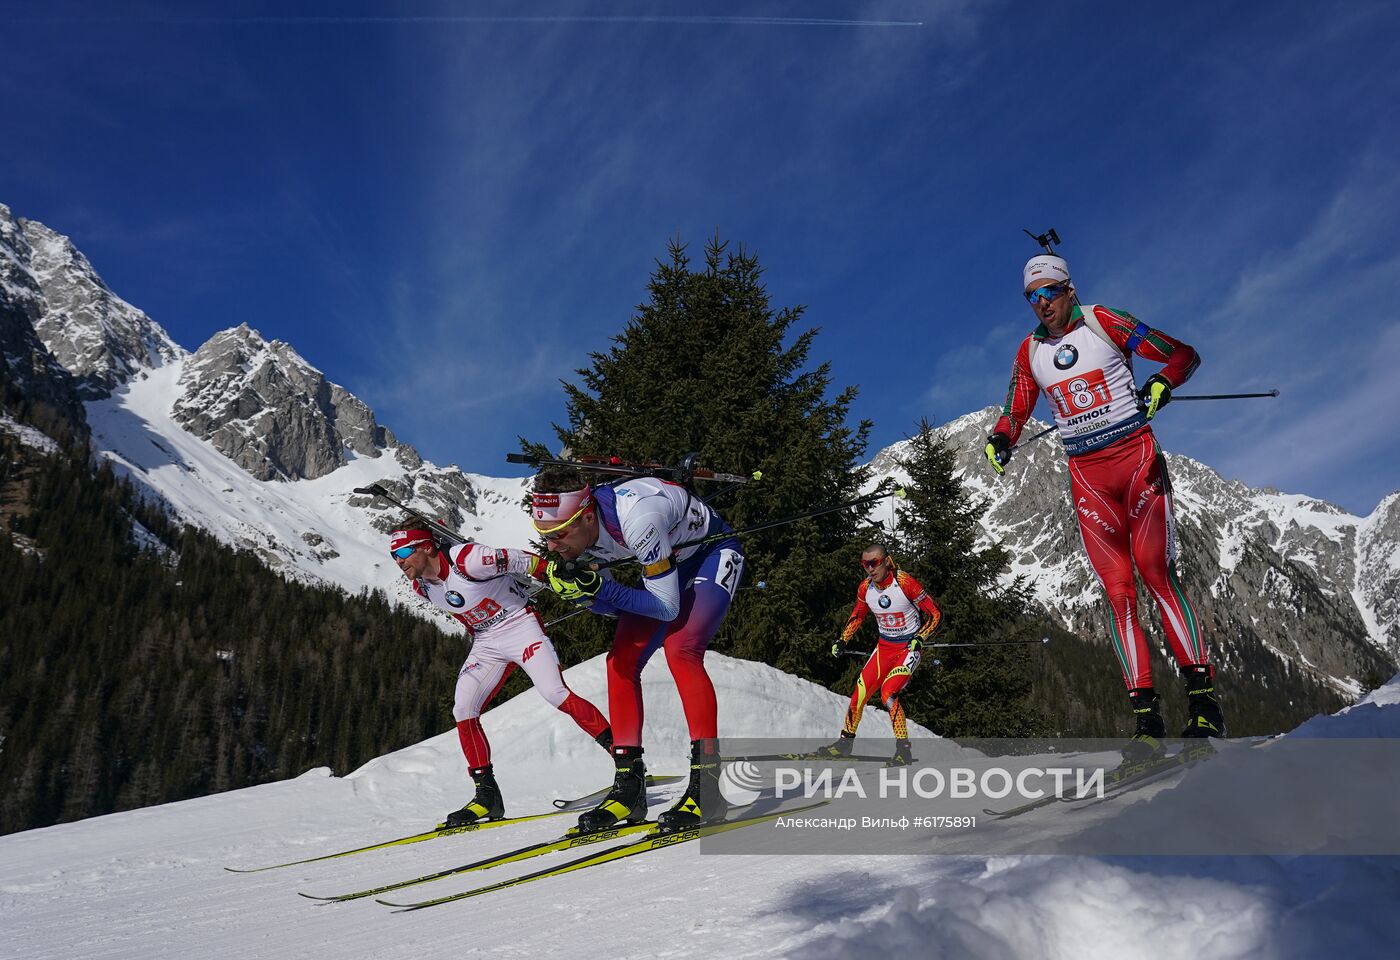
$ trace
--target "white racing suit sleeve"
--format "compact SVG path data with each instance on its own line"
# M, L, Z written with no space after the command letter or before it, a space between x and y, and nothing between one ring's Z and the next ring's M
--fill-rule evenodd
M472 543L455 549L450 556L453 566L462 576L475 581L485 581L508 575L524 577L536 577L542 562L540 557L526 551L495 548L480 544Z

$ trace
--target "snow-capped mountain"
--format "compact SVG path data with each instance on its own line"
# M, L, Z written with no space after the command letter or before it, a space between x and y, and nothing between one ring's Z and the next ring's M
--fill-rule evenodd
M1353 695L1365 680L1387 675L1400 652L1400 494L1391 494L1366 519L1351 515L1333 504L1304 496L1247 487L1188 457L1167 453L1181 544L1177 568L1209 642L1221 646L1226 658L1239 640L1254 642ZM1000 479L988 469L981 447L1001 411L992 406L945 424L936 431L956 453L964 482L989 503L983 524L989 538L1000 541L1012 555L1011 573L1025 575L1037 598L1070 629L1088 636L1109 634L1097 583L1083 551L1067 491L1069 483L1065 458L1053 436L1024 445ZM874 484L884 477L906 478L897 461L907 450L907 441L885 448L872 462ZM1154 607L1139 591L1144 625L1156 630ZM1033 421L1022 436L1029 438L1046 425Z
M528 533L520 480L479 477L429 463L377 422L367 406L319 372L286 343L267 340L246 325L218 333L192 354L179 345L149 316L117 297L67 238L0 205L0 337L9 370L27 397L50 397L56 405L81 395L94 447L190 522L234 545L252 550L285 575L336 584L354 593L367 587L406 597L405 582L385 554L383 537L400 512L381 500L352 494L352 488L379 481L399 499L426 510L469 537L521 543Z
M76 425L82 422L82 412L71 374L53 357L36 332L36 326L45 314L46 303L42 290L29 265L33 258L33 252L20 222L13 218L8 207L0 203L0 356L5 361L0 380L13 386L18 396L30 404L51 409L57 419Z
M58 361L75 378L80 395L87 399L102 397L141 369L157 366L184 353L155 321L113 293L70 240L35 221L21 220L17 223L29 245L28 267L42 295L43 309L33 327ZM0 218L13 223L6 211Z
M206 441L258 480L314 479L332 472L356 456L376 458L391 447L410 469L422 465L412 448L400 446L389 431L378 425L368 407L306 362L290 345L279 341L268 342L245 324L216 334L183 363L172 414L184 429Z
M406 597L404 582L383 552L383 539L398 511L350 491L375 480L473 538L515 545L531 539L527 517L520 508L524 481L481 476L431 464L377 421L372 411L281 341L269 341L245 324L219 333L191 354L178 345L153 320L115 295L65 237L0 207L0 294L9 305L0 328L11 369L28 357L30 390L71 378L82 392L95 446L190 521L239 546L249 547L286 575L332 582L353 592L368 587ZM1315 498L1247 487L1190 458L1169 454L1182 543L1180 570L1207 636L1227 660L1245 650L1266 650L1348 694L1389 673L1400 650L1400 493L1389 497L1364 519ZM1106 636L1097 583L1085 560L1068 499L1065 459L1053 438L1026 445L1000 480L987 471L980 449L997 412L990 407L945 424L939 431L956 452L967 484L990 502L984 523L989 538L1002 542L1012 554L1012 574L1025 574L1039 598L1066 626L1085 635ZM896 443L873 458L874 479L900 473L896 463L905 446Z

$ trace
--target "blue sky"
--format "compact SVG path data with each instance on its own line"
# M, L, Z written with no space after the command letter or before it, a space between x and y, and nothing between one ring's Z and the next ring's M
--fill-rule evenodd
M240 321L287 342L374 408L380 420L435 461L500 475L518 434L545 440L564 409L558 383L625 325L668 238L679 236L697 251L713 233L758 252L776 305L804 304L837 385L860 385L855 415L875 420L872 450L906 435L922 415L939 422L1001 400L1015 346L1034 323L1020 295L1020 264L1036 250L1021 229L1057 227L1084 299L1121 307L1198 347L1204 358L1191 392L1281 389L1279 400L1176 404L1158 419L1163 444L1249 483L1316 495L1363 514L1400 483L1397 359L1400 354L1400 9L1389 3L1004 3L980 2L727 4L515 3L63 4L2 11L0 203L71 236L113 288L191 348Z

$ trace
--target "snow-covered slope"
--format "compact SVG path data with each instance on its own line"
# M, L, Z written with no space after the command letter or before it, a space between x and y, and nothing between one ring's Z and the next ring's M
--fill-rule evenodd
M0 838L0 913L6 920L0 956L39 960L358 957L410 960L472 956L614 960L618 957L848 957L855 955L1068 960L1390 957L1400 934L1400 866L1393 857L1343 857L797 856L705 856L693 845L418 913L396 915L368 899L330 906L298 898L297 890L330 895L443 869L557 835L567 817L263 873L235 875L220 869L320 854L415 831L464 800L466 772L452 732L371 762L344 778L319 768L292 780ZM595 789L609 777L603 753L528 690L485 716L509 809L517 815L547 809L546 799ZM766 667L711 655L726 736L833 733L841 715L842 698ZM1253 771L1213 761L1175 781L1073 812L1057 806L1007 822L1028 839L1185 815L1193 792L1232 789L1248 794ZM646 671L648 757L655 772L680 768L685 725L663 663ZM1312 722L1326 736L1400 737L1399 678L1354 709ZM587 697L602 695L602 663L594 659L567 672L569 683ZM487 882L456 877L412 889L431 897ZM1191 829L1192 843L1209 842L1222 828L1206 818ZM538 861L477 874L489 880L528 872ZM861 732L889 736L884 715L870 715ZM655 810L675 792L655 795Z

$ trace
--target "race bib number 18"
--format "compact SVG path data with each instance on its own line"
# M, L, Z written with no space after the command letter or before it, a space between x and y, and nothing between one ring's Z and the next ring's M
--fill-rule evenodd
M1085 374L1076 376L1054 384L1047 388L1046 392L1056 404L1062 416L1068 418L1107 404L1112 398L1102 370L1095 370Z

